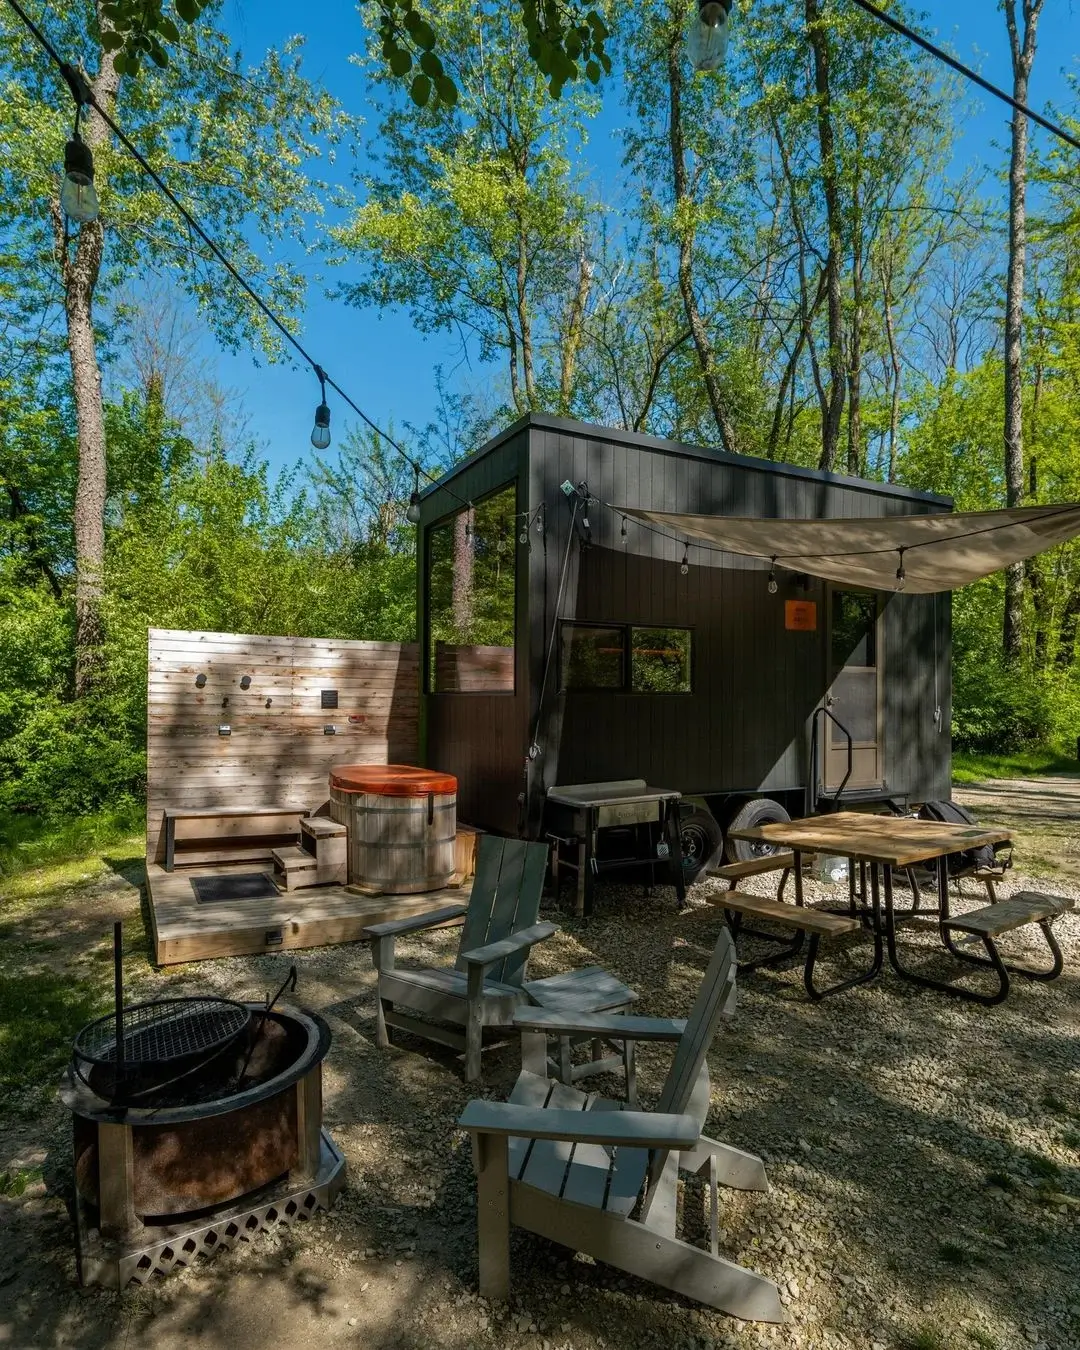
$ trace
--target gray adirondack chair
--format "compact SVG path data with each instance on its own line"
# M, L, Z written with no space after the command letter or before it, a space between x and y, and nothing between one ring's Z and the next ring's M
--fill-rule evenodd
M509 1230L511 1223L739 1318L781 1323L787 1318L773 1282L718 1255L719 1185L763 1191L768 1185L761 1159L701 1135L711 1092L706 1054L725 1006L733 1002L736 967L735 943L724 929L687 1022L625 1015L567 1017L529 1008L514 1018L523 1031L523 1069L508 1103L471 1100L457 1124L471 1133L477 1174L480 1293L501 1300L509 1295ZM631 1110L625 1103L588 1095L546 1077L546 1035L570 1032L613 1035L632 1040L673 1041L677 1047L656 1111ZM708 1176L710 1203L710 1251L691 1245L676 1237L677 1182L680 1169Z
M556 932L555 924L537 921L547 862L548 845L485 835L480 838L474 882L467 907L454 905L409 918L370 926L363 931L371 939L373 959L378 975L377 1008L377 1044L387 1048L392 1027L465 1051L465 1073L468 1081L480 1080L483 1036L486 1028L512 1029L515 1010L530 1001L522 986L527 960L532 946ZM412 969L395 966L395 938L465 916L455 967ZM416 1017L417 1012L451 1025L447 1027Z

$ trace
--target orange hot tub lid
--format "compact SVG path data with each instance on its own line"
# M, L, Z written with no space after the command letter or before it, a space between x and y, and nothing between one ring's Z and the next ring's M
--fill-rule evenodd
M406 797L456 794L458 781L455 776L435 770L403 765L343 765L334 767L330 773L330 786L340 792L349 793Z

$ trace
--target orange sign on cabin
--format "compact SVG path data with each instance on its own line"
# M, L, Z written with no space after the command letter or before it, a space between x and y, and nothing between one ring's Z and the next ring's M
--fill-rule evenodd
M817 630L817 607L815 601L785 600L785 629L792 631L812 632Z

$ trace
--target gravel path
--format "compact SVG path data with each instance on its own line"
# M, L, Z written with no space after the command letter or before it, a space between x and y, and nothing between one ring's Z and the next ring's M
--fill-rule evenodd
M784 1328L743 1325L522 1233L513 1235L513 1302L491 1308L476 1297L475 1192L467 1139L452 1127L469 1094L452 1053L406 1038L389 1054L374 1048L371 957L362 945L298 953L299 1000L326 1016L335 1035L325 1077L326 1123L348 1159L349 1183L334 1212L120 1298L75 1287L68 1216L67 1120L48 1089L3 1104L0 1168L42 1166L45 1181L0 1202L0 1345L177 1349L192 1342L241 1350L308 1345L464 1350L648 1347L681 1350L757 1346L908 1350L1066 1350L1080 1346L1080 917L1071 914L1057 926L1068 965L1063 979L1048 987L1018 980L1007 1004L989 1010L915 988L891 976L812 1006L795 969L761 971L741 979L738 1011L710 1051L713 1091L708 1133L765 1156L772 1186L767 1195L724 1194L721 1252L782 1282L792 1321ZM643 1012L685 1015L719 930L720 917L699 885L681 916L670 893L605 888L592 921L560 919L560 934L539 949L530 970L537 976L596 962L639 990ZM291 958L280 956L210 962L142 977L143 987L260 996L280 982ZM448 961L458 939L452 929L401 943L401 960ZM486 1056L485 1096L505 1097L517 1071L514 1046ZM644 1046L639 1057L642 1097L655 1099L671 1052ZM940 964L934 929L912 924L903 937L910 963ZM1003 895L1028 884L1080 897L1077 886L1010 873ZM703 1194L691 1183L683 1194L684 1223L701 1234ZM97 898L108 909L135 890L113 878ZM824 976L849 957L842 947L826 951ZM807 882L808 899L837 898L838 890ZM966 904L982 903L969 882ZM77 903L96 904L92 887Z

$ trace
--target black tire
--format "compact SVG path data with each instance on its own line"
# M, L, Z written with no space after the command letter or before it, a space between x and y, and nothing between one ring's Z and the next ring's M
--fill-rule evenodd
M730 831L789 821L791 817L781 804L767 797L757 797L743 803L728 822L725 843L725 856L729 862L747 861L768 856L778 851L777 847L767 844L750 842L731 838Z
M684 805L680 812L680 829L682 849L682 861L684 882L688 885L697 880L704 870L722 855L723 835L720 827L710 812L702 808Z

